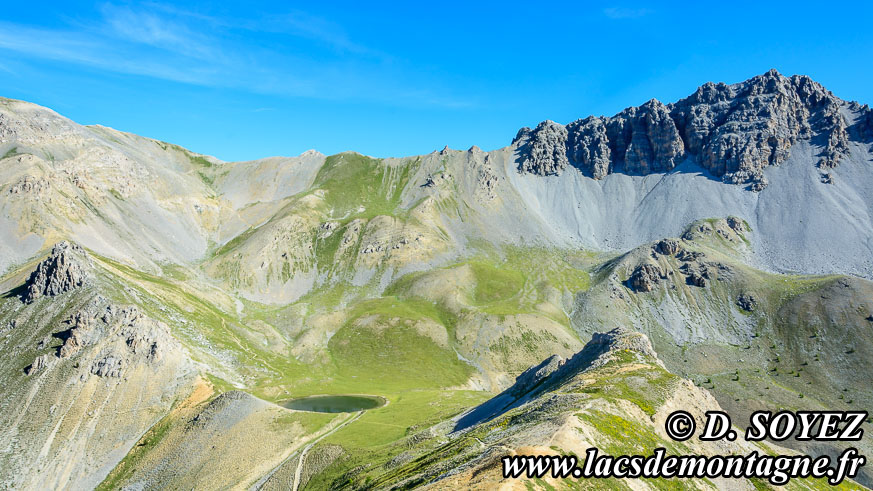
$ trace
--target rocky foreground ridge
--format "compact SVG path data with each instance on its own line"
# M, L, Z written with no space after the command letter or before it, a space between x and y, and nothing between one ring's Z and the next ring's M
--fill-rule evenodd
M675 483L664 480L590 479L557 479L548 474L539 479L508 479L502 477L502 458L523 455L553 456L564 455L583 456L592 446L602 452L643 454L660 445L673 455L744 455L752 452L782 454L791 452L772 444L737 441L702 442L695 439L684 442L672 441L664 431L665 420L670 413L679 409L687 411L702 427L706 412L723 410L718 401L691 381L666 370L646 335L626 328L617 328L605 333L596 333L583 349L568 359L553 357L521 374L511 388L460 417L455 426L437 425L429 433L410 440L402 462L392 461L385 465L386 471L372 482L375 488L408 489L426 485L428 489L663 489ZM704 480L684 480L676 486L692 489L759 489L766 486L762 481L715 478ZM790 484L799 489L826 488L824 482L797 479Z
M591 116L564 125L546 120L533 129L522 128L513 141L523 155L519 165L519 172L543 175L557 175L570 165L597 180L611 173L645 174L669 171L688 157L728 183L750 184L752 190L762 190L768 183L762 172L765 167L782 163L789 156L791 147L800 140L812 141L823 147L817 164L826 180L828 169L834 168L848 152L850 141L870 141L873 136L873 113L868 106L842 100L809 77L798 75L786 77L773 70L738 84L706 83L690 96L667 105L653 99L638 107L629 107L613 117Z

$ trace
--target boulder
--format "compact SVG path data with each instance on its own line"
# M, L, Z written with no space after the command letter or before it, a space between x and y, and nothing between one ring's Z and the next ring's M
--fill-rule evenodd
M46 354L42 354L35 358L31 365L25 369L25 375L31 375L37 373L42 370L49 366L53 362L52 357Z
M751 312L755 310L757 306L757 302L754 296L748 293L744 293L739 295L736 301L737 306L746 311Z

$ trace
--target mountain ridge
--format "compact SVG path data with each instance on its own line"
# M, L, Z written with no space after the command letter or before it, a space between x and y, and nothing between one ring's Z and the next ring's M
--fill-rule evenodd
M806 75L786 77L772 69L766 73L736 84L706 83L689 96L666 106L655 98L639 106L627 108L612 117L590 116L562 125L546 119L534 129L521 128L512 143L521 146L524 157L519 166L519 171L542 175L558 175L570 164L597 180L613 172L641 174L670 171L687 156L694 157L700 165L727 182L749 185L751 189L761 191L768 183L762 172L764 167L779 165L789 156L791 147L799 140L821 136L825 140L817 165L826 174L848 154L850 141L873 142L872 112L868 106L842 100Z
M625 410L649 435L656 401L642 387L681 377L680 400L706 397L740 419L756 408L847 409L870 407L873 395L858 373L869 373L873 338L873 244L873 154L865 141L869 110L840 105L842 120L826 119L836 100L814 87L807 99L765 90L751 102L725 103L721 148L750 148L744 168L770 182L759 190L732 183L693 156L665 104L630 110L575 143L593 159L600 144L611 153L600 179L571 162L548 176L524 170L535 134L493 151L444 149L419 156L379 159L350 152L225 162L167 143L99 126L83 126L32 104L0 99L0 367L0 385L8 388L0 413L0 432L10 445L0 449L0 483L19 487L180 485L208 478L214 484L254 485L275 469L265 488L291 475L313 488L437 478L452 467L444 456L463 446L467 464L510 442L519 452L533 444L543 451L551 435L602 432ZM506 391L522 393L580 352L588 341L616 328L640 332L652 343L643 366L618 364L590 388L584 372L573 372L571 393L532 393L531 406L547 419L517 418L523 407L481 424L465 437L456 418ZM355 418L283 408L289 399L322 394L371 394L391 402ZM843 120L847 145L836 168L821 162ZM641 451L661 438L633 441L627 435L609 439L612 451L632 447ZM537 159L567 154L566 142L548 137ZM569 424L570 432L544 433L551 415ZM776 89L810 85L765 73ZM584 402L569 413L549 413L558 400ZM793 441L794 450L834 454L840 445L806 447ZM420 474L415 459L430 455L434 465ZM724 96L735 89L713 85L705 91ZM755 146L776 131L775 147ZM638 167L625 173L628 158ZM814 95L821 104L803 106Z
M678 131L695 125L677 126L663 104L652 103L620 112L613 123L593 116L567 125L547 124L561 130L604 122L596 138L574 137L546 148L532 160L531 148L549 131L521 133L513 144L486 153L475 146L465 152L448 149L414 157L378 159L361 156L374 169L405 168L396 211L438 221L453 244L477 235L489 242L538 243L606 251L622 251L646 241L680 233L688 223L702 218L735 215L747 220L760 234L753 259L758 267L775 271L817 273L842 272L873 278L873 266L868 259L873 245L873 197L862 183L869 181L873 115L868 107L841 101L805 76L784 77L773 71L738 84L704 84L691 98L714 100L742 90L745 98L721 109L724 118L741 118L760 106L763 116L749 121L722 121L712 134L728 142L718 148L746 148L736 170L708 167L691 153L693 148L709 148L701 138L693 144ZM6 99L0 106L0 154L11 160L0 176L8 200L0 217L0 271L21 263L60 239L69 238L117 259L156 271L164 264L195 264L248 231L260 228L296 195L307 193L329 158L312 150L295 157L275 157L243 162L225 162L170 144L98 126L83 127L38 106ZM650 138L646 114L661 114L669 139ZM306 200L317 207L316 227L336 220L314 193ZM775 132L778 152L759 146L763 137ZM715 111L709 106L689 103L684 106L694 122L693 112ZM586 168L568 153L571 142L591 165ZM627 172L619 154L632 155L638 172ZM618 147L605 129L612 124L625 139ZM755 192L748 195L743 187L720 183L739 179ZM463 204L459 213L445 213L448 203ZM828 156L835 151L840 163L836 168ZM833 124L835 104L842 111ZM818 101L810 111L803 102Z

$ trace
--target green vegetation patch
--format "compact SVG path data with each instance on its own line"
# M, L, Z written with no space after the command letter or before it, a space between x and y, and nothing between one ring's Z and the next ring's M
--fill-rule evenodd
M138 463L152 450L156 447L161 440L167 435L175 423L175 419L170 415L162 419L148 430L125 457L96 488L98 490L108 490L119 489L124 482L133 475L137 468Z
M482 261L471 261L469 264L474 274L476 283L473 292L473 299L478 305L507 300L518 293L524 284L524 276L516 270L500 268Z
M393 471L386 472L386 467L372 463L386 463L402 452L407 451L419 441L419 435L425 432L432 425L450 418L465 410L486 400L489 396L480 392L456 390L411 390L392 397L390 404L384 407L366 412L361 418L326 438L319 445L341 445L347 453L346 457L335 462L308 483L307 489L327 489L338 488L344 485L354 488L364 487L375 488L387 482L396 482L398 473ZM398 475L404 475L409 468L403 465ZM421 440L426 446L432 440L428 437Z
M401 194L415 168L419 165L419 161L409 161L404 164L393 166L386 165L380 160L353 153L345 153L327 157L315 180L315 186L326 191L325 201L333 210L335 216L371 218L380 215L394 215L400 203ZM364 211L358 211L363 205Z
M653 416L666 399L672 386L680 381L679 377L658 366L649 365L644 368L617 373L609 374L605 372L612 366L629 363L630 358L613 361L600 371L595 382L578 389L579 392L595 395L609 401L626 400L635 404L649 416ZM632 354L625 352L625 356Z
M7 151L0 159L0 160L8 158L13 157L20 154L18 151L18 147L13 147Z
M451 348L442 348L430 338L422 335L409 325L410 319L390 318L377 313L371 323L365 326L348 324L337 332L329 341L329 349L340 376L355 379L363 386L384 390L453 386L463 384L473 372L472 367L461 361Z
M603 452L610 455L635 454L647 455L655 448L664 447L669 454L678 454L686 450L682 444L666 440L657 435L649 426L638 423L608 412L597 410L591 410L583 413L577 413L577 417L589 424L607 439L598 440L598 448Z

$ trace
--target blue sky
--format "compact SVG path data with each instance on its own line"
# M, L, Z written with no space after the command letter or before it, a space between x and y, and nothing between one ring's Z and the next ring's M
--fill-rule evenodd
M65 1L61 2L7 2L0 23L0 95L43 104L83 124L101 124L174 143L227 160L243 160L275 155L295 155L313 147L327 154L350 150L381 157L420 154L444 147L465 149L475 144L487 150L507 145L518 129L549 118L563 123L592 114L611 114L654 97L667 103L687 95L705 81L738 82L774 67L784 74L808 74L843 98L873 104L873 7L868 3L808 3L722 2L639 4L622 3L446 2L354 2L329 4L254 1L236 4L207 2L131 3Z

